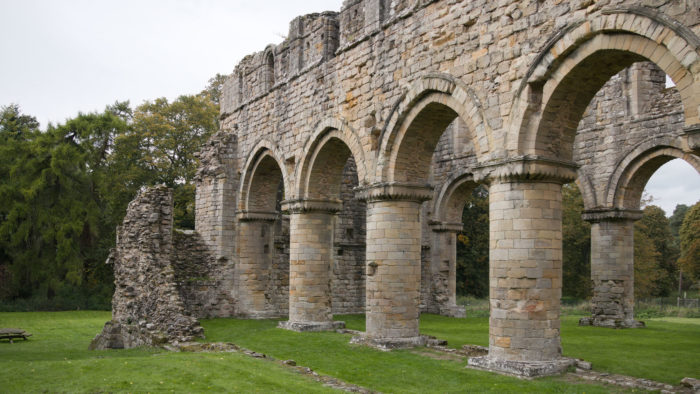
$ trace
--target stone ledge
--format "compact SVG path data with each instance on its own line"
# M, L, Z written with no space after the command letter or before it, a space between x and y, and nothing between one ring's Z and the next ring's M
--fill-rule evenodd
M240 221L268 221L272 222L277 220L280 216L279 212L261 211L255 211L241 210L236 212L236 218Z
M582 215L583 220L594 223L604 221L614 221L612 220L620 221L627 220L636 221L642 218L643 214L642 210L633 210L613 208L606 208L604 209L593 209L584 211Z
M341 321L323 322L301 322L283 321L278 323L278 328L299 332L310 332L333 331L345 328L345 322Z
M460 232L464 230L464 224L460 222L461 223L456 223L437 221L430 221L429 224L430 229L435 232Z
M644 328L646 324L642 321L638 321L633 319L621 319L598 317L584 317L579 320L579 326L591 326L611 328Z
M576 359L562 358L550 361L516 361L497 359L493 359L488 356L482 356L480 357L473 357L469 358L467 367L482 370L528 379L547 376L558 375L566 372L569 367L576 365Z

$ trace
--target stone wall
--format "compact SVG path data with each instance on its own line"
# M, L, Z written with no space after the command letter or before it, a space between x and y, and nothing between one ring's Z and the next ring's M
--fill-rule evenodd
M178 273L173 261L176 254L173 247L172 192L165 185L144 190L129 204L125 218L117 230L117 239L116 246L110 255L108 262L114 265L115 291L112 302L112 320L106 323L103 330L90 345L90 349L121 348L129 348L141 346L156 346L175 341L188 341L202 336L203 331L196 319L190 315L177 284Z

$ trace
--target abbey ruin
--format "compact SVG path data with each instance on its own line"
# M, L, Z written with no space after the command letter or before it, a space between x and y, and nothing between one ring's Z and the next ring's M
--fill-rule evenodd
M700 172L700 6L696 0L345 0L341 11L302 15L291 22L286 40L242 59L225 83L221 106L221 130L202 148L197 179L196 230L192 233L173 232L167 190L148 191L133 202L121 231L113 264L132 267L118 272L112 321L99 338L104 348L132 334L150 340L122 340L122 346L202 335L194 317L286 318L282 328L305 331L333 330L343 324L332 320L334 314L366 313L365 341L386 348L422 345L417 323L421 312L464 317L455 297L456 235L463 227L461 209L477 184L489 187L490 340L488 356L469 359L471 366L524 376L555 373L566 367L560 346L560 304L562 284L562 184L575 181L584 196L584 218L592 223L591 277L594 290L592 315L580 323L611 327L637 327L633 309L633 224L640 216L640 198L648 178L667 161L682 157ZM666 75L676 87L665 88Z

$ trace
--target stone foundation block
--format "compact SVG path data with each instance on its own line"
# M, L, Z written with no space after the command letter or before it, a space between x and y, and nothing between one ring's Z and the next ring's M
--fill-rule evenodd
M592 326L612 328L645 328L645 322L632 319L614 319L610 318L588 317L584 317L579 320L579 326Z
M321 322L300 322L284 321L278 323L278 328L286 329L291 331L302 332L311 332L332 331L345 328L345 322L341 321Z
M418 347L427 345L431 338L427 336L420 336L404 338L377 338L369 337L365 333L352 337L350 343L355 344L359 344L372 347L384 351L389 351L395 349L404 349Z
M561 374L567 371L568 368L576 364L576 359L562 358L550 361L516 361L493 358L485 355L480 357L471 357L468 361L468 367L527 379Z

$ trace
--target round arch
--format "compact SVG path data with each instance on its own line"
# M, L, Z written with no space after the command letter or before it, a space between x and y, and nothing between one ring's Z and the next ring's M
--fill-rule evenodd
M438 193L434 202L433 217L438 221L446 223L462 223L462 212L465 202L469 197L474 189L479 185L475 182L473 174L468 173L461 173L450 176Z
M606 203L608 207L630 210L639 210L643 191L649 179L660 167L669 161L679 158L685 160L700 174L700 157L683 150L679 140L667 137L659 140L650 140L639 145L628 154L617 164L606 189Z
M571 160L575 131L585 109L595 94L610 77L635 62L648 60L654 62L673 79L683 101L686 126L700 123L698 115L698 94L700 90L694 74L700 72L700 39L690 30L654 10L634 8L609 10L594 18L575 23L551 38L529 69L516 95L511 113L519 114L520 119L516 119L507 139L507 149L515 153L567 160Z
M353 158L357 169L358 183L362 185L367 183L367 164L364 152L357 133L345 122L335 119L327 119L318 124L313 134L306 142L296 176L297 182L295 190L296 194L300 198L316 198L320 197L335 198L342 179L342 171L349 156Z
M289 185L289 178L286 173L285 168L282 164L281 157L276 146L268 141L262 139L254 148L245 163L239 188L238 210L253 212L253 211L268 212L275 211L278 190L280 178L285 191L290 190Z
M418 152L422 162L417 167L418 172L427 170L437 139L451 122L458 117L464 121L470 133L470 139L474 146L478 161L483 161L486 155L491 152L492 143L490 130L480 101L474 92L458 79L446 74L428 74L416 80L394 106L386 124L379 137L379 148L374 182L406 182L397 172L402 169L402 157L413 161L418 158L411 153L401 152L403 146L410 145L414 147L423 148L424 152ZM426 136L414 129L422 126L415 123L431 122L436 135ZM408 139L419 136L415 141L407 141L407 135L411 135ZM418 174L411 174L403 178L409 178Z

